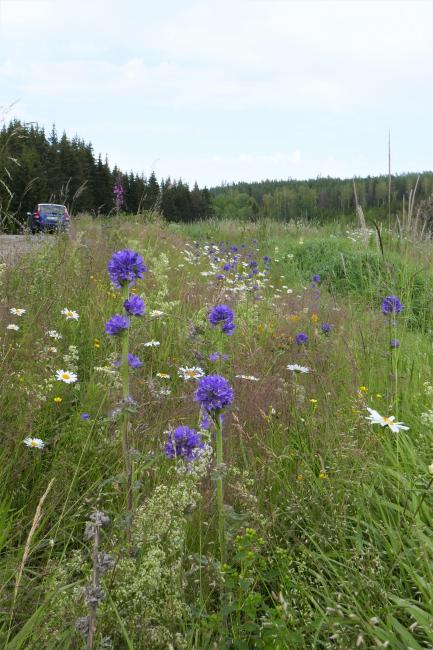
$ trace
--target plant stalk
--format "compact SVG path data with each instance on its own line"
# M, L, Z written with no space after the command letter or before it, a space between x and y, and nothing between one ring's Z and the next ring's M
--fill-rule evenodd
M129 327L124 333L122 339L122 347L121 370L122 386L123 408L121 424L122 438L122 442L125 471L127 482L127 533L128 543L130 540L130 536L132 520L133 505L132 482L132 461L130 453L129 428L129 411L127 401L130 395L129 390L129 366L128 362L129 346ZM123 301L129 299L129 287L126 283L123 288Z
M225 561L225 518L223 496L223 449L222 426L221 414L218 414L216 418L216 447L217 473L216 483L217 489L218 528L218 534L221 566Z

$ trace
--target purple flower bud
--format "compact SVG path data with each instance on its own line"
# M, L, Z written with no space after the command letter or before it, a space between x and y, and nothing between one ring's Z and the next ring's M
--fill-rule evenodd
M143 278L144 274L147 270L142 257L134 251L127 249L125 249L114 253L108 264L108 270L110 279L117 288L122 288L120 287L128 283L131 287L137 278Z
M234 393L232 388L228 381L223 377L219 375L209 375L199 379L198 387L194 395L194 400L200 403L201 407L208 412L220 411L230 405L234 398Z
M168 432L168 439L164 448L165 453L168 458L174 458L179 457L188 462L190 462L196 459L199 451L204 447L204 443L201 442L200 434L191 429L187 426L179 426L173 431Z
M133 294L131 297L124 301L124 307L127 312L132 315L136 316L140 316L144 315L145 309L145 304L142 298Z
M115 314L112 318L107 321L105 327L107 335L121 335L129 326L129 321L124 315Z
M398 314L403 310L403 306L397 296L393 295L388 296L382 301L381 306L382 313L386 315L393 314L393 315Z
M308 335L306 333L302 332L298 334L297 333L295 340L298 345L300 345L307 344L309 339Z

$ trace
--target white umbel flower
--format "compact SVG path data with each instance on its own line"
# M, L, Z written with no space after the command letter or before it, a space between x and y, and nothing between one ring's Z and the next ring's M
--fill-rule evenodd
M409 427L405 426L402 422L396 422L394 416L385 417L380 415L376 410L366 407L370 415L365 418L370 421L371 424L378 424L382 426L382 427L387 426L390 428L393 433L397 433L403 430L409 430Z
M56 379L63 382L68 384L75 383L78 379L76 374L74 372L66 371L61 369L56 371Z
M31 448L43 449L45 445L44 441L42 439L30 437L28 437L24 439L23 443L27 446Z

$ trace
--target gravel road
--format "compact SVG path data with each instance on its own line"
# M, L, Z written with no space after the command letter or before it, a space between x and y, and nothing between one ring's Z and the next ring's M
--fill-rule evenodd
M22 255L31 251L36 247L49 240L50 235L0 235L0 263L12 264Z

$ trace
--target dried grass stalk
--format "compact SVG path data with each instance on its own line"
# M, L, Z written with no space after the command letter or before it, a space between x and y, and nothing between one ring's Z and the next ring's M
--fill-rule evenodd
M32 539L38 526L42 516L42 507L50 491L55 479L52 478L45 492L40 499L36 509L31 528L28 535L22 559L20 565L16 581L14 592L14 602L15 602L20 584L25 565L30 553L30 547Z

